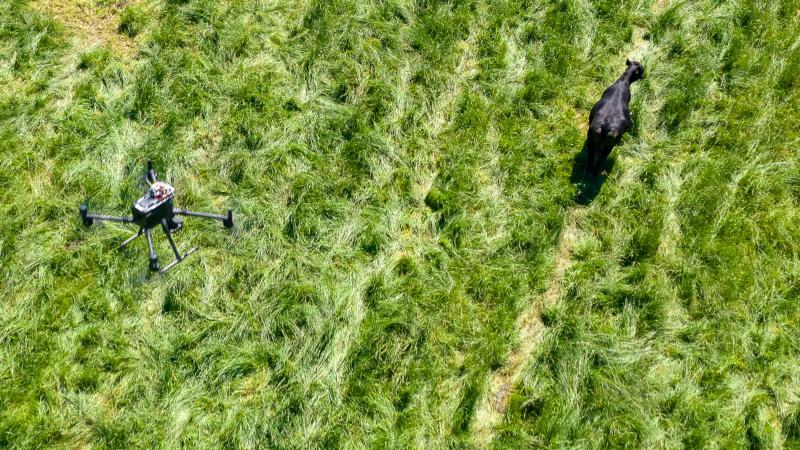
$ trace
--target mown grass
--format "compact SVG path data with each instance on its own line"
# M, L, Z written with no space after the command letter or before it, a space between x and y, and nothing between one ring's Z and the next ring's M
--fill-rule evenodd
M515 318L546 288L565 214L577 214L581 236L562 301L543 316L550 329L515 391L494 446L698 446L789 445L797 438L797 186L797 2L694 2L655 7L648 2L325 1L277 2L171 1L129 4L120 17L118 32L142 42L132 60L104 46L81 48L64 44L71 30L22 1L0 3L0 134L5 156L0 165L2 323L0 327L0 442L3 446L194 447L470 447L474 410L488 378L515 348ZM234 233L191 218L176 239L180 247L202 249L166 277L149 277L143 241L120 253L113 248L132 231L116 224L83 229L75 208L83 201L108 213L123 213L140 193L142 163L148 157L177 188L179 205L198 210L234 209L239 218ZM637 47L636 30L645 29L647 78L634 89L635 127L615 152L616 164L595 200L584 208L571 177L591 105ZM160 238L156 249L165 261L170 250Z

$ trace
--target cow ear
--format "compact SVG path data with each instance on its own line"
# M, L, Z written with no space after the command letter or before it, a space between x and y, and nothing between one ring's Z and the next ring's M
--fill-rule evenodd
M626 66L630 66L631 64L630 60L628 59L626 59Z

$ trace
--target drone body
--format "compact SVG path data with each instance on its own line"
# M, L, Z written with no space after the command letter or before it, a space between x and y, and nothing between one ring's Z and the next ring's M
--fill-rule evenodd
M136 234L122 243L119 248L124 247L138 237L144 234L147 240L150 260L149 269L163 273L176 265L197 249L193 248L184 254L180 254L172 238L171 234L182 227L182 219L178 215L208 218L222 221L223 226L228 229L233 228L233 220L232 211L228 210L227 215L223 215L182 210L174 207L175 188L166 183L157 181L155 172L152 167L152 162L148 161L146 180L150 187L144 195L134 202L131 208L132 216L126 217L109 216L89 213L86 205L80 205L79 210L84 225L91 226L95 220L104 221L113 221L138 225L139 229ZM176 259L161 270L157 258L153 249L151 229L159 226L163 229Z

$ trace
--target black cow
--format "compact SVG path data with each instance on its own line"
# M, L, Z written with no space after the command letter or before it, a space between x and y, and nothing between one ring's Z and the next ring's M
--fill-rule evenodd
M637 80L644 78L644 68L642 64L636 61L626 60L627 68L617 81L604 91L599 102L592 108L589 119L589 126L587 138L588 159L587 172L597 175L614 146L618 143L631 124L631 120L629 108L630 95L630 85Z

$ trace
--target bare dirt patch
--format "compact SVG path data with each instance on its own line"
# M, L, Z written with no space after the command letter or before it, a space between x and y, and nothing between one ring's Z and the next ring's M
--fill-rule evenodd
M33 0L31 6L63 23L67 30L74 35L77 46L87 48L97 46L106 46L120 56L131 57L136 54L138 44L136 40L118 32L119 24L119 17L124 7L136 1L120 0L107 6L99 5L90 0Z

